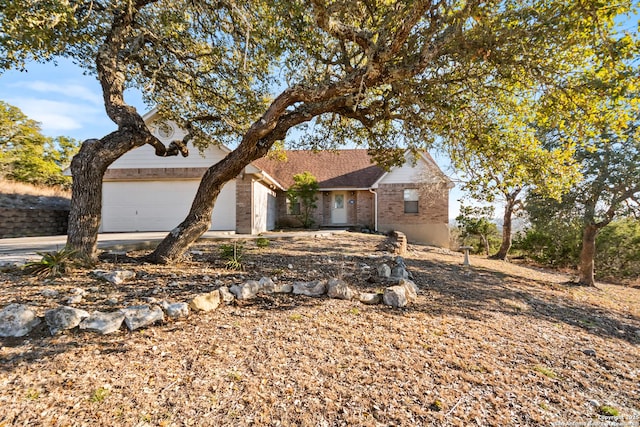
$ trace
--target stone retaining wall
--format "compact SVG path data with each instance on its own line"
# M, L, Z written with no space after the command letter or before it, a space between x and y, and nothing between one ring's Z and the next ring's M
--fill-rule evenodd
M63 235L67 233L68 218L69 210L20 209L14 208L0 208L0 238L38 236L59 235Z

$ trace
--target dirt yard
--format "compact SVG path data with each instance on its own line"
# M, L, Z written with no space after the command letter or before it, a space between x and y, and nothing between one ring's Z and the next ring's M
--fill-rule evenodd
M589 289L565 285L570 277L498 261L472 257L472 268L462 268L462 255L429 247L410 245L406 263L420 289L417 301L403 309L363 305L358 302L288 295L263 296L249 303L238 303L132 332L124 327L114 334L102 335L74 330L51 337L44 325L25 338L0 339L0 426L26 425L69 426L281 426L604 425L640 426L640 288L602 284ZM13 302L32 304L40 314L63 303L79 287L88 292L78 309L109 311L154 300L183 301L218 287L267 276L282 281L343 277L357 290L375 292L385 286L376 279L376 267L392 257L379 250L383 237L351 233L317 240L273 240L267 248L258 248L253 241L245 243L242 273L225 270L219 256L219 243L198 244L190 260L173 267L138 263L122 255L105 260L97 267L108 270L123 268L137 271L137 279L120 286L104 284L80 269L53 281L41 281L14 271L0 273L0 309ZM44 289L57 291L59 296L43 296Z

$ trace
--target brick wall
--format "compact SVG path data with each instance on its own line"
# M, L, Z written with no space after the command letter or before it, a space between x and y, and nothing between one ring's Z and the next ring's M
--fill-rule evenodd
M241 179L239 177L236 181L236 233L251 234L252 230L252 181L251 177L246 176Z
M8 208L0 208L0 238L36 236L61 235L65 235L67 231L69 210L63 210L24 209Z
M381 184L378 190L378 220L380 224L393 223L419 224L428 223L448 223L448 190L446 187L436 186L419 188L420 192L418 206L418 213L404 213L404 190L417 187L412 184Z
M357 216L355 222L358 225L373 229L374 223L374 196L371 192L367 191L357 191L356 196Z
M444 184L418 187L420 191L418 203L418 213L404 213L404 189L416 188L416 184L381 184L377 190L378 196L378 231L386 231L397 230L405 233L409 241L425 243L448 248L449 243L448 230L448 202L449 190Z

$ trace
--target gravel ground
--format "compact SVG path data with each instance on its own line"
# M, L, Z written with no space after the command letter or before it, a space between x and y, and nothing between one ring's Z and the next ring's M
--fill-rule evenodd
M357 302L287 295L263 296L249 303L222 306L217 310L131 332L125 329L105 336L73 330L51 337L43 326L25 338L0 339L0 425L95 426L271 425L275 426L558 425L640 425L640 289L600 283L596 289L568 285L568 276L524 266L472 257L472 268L462 268L462 255L426 246L410 245L406 263L420 289L417 301L404 309L362 305ZM119 286L103 284L81 269L53 281L42 281L14 271L0 272L0 309L13 301L33 305L40 314L63 303L78 287L88 292L79 309L113 310L150 300L185 301L199 293L267 275L281 281L342 277L356 290L374 292L384 287L375 274L376 266L392 257L380 250L384 237L351 233L322 239L273 240L267 249L245 242L242 272L224 270L217 243L198 244L190 259L176 266L158 266L136 262L141 253L106 257L97 268L109 270L124 268L137 271L136 279ZM43 289L58 291L58 297L43 297Z

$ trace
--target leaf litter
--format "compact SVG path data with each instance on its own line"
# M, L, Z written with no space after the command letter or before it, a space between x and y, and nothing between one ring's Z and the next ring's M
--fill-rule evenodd
M244 301L133 332L124 329L105 336L73 330L51 337L43 326L28 337L0 339L0 426L18 425L300 426L547 425L564 422L600 423L611 422L630 425L640 419L640 292L638 288L599 283L597 289L567 286L567 275L473 256L471 269L463 267L461 254L426 246L410 245L405 260L420 290L417 300L404 309L362 305L358 302L288 295L265 295L249 302ZM14 302L32 304L40 314L63 303L66 297L80 288L88 291L79 309L108 311L152 301L183 301L216 288L268 276L280 281L312 280L342 277L357 291L376 292L385 286L374 276L377 266L394 258L380 250L383 236L350 233L319 239L272 240L266 249L246 243L242 271L225 270L216 242L198 243L190 257L176 266L158 266L135 261L143 252L105 258L97 267L106 271L121 268L136 271L136 279L118 286L102 282L83 270L73 270L62 278L42 280L13 271L0 272L0 308ZM618 417L604 417L602 406L617 409Z

